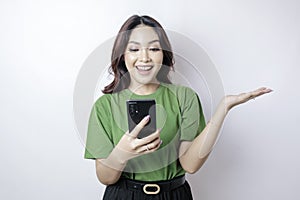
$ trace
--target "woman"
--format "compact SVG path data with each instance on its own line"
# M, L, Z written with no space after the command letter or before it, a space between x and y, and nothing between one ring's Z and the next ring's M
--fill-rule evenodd
M168 75L173 68L173 53L167 36L161 25L151 17L134 15L127 20L121 28L113 46L111 62L111 68L114 79L103 91L104 95L95 102L90 116L85 158L96 159L96 171L99 181L107 186L103 199L133 199L137 200L144 199L182 199L187 200L192 198L190 187L184 177L185 173L195 173L207 159L216 140L224 119L230 109L239 104L246 102L251 99L273 91L264 87L251 92L238 95L231 95L224 97L210 121L206 125L199 99L196 93L190 88L171 84ZM147 115L130 133L127 126L126 99L155 99L158 106L157 115L157 131L144 138L137 138L140 131L151 119Z

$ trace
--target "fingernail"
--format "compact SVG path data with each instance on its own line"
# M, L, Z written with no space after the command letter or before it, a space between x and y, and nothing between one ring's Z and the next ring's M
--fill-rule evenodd
M160 145L164 142L161 140L160 143Z
M150 119L150 115L148 115L143 119L148 120Z

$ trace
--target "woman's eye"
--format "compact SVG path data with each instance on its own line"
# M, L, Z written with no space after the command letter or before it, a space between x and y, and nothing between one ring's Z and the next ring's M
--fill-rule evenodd
M162 50L159 48L149 48L150 51L156 52Z
M129 51L132 52L136 52L140 50L137 48L130 48Z

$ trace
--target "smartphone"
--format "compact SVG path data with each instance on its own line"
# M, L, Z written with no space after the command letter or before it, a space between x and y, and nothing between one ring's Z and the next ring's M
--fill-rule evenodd
M155 100L151 99L146 99L148 100L127 100L126 105L127 103L127 108L128 124L129 132L131 132L135 127L145 116L150 115L150 118L148 122L143 129L142 129L137 137L142 138L147 136L155 132L156 130L156 104Z

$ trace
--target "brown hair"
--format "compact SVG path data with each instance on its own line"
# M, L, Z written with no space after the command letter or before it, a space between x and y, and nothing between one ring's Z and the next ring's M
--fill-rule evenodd
M143 16L133 15L125 21L118 33L113 46L111 58L111 65L109 69L110 74L114 75L114 80L108 85L104 87L103 93L108 94L115 93L123 90L124 89L128 88L130 81L130 77L124 61L124 53L127 46L132 29L141 24L148 26L153 27L158 35L160 43L163 53L163 59L162 66L156 77L159 82L171 83L168 77L169 72L173 69L174 62L172 49L166 33L161 25L154 19L148 16Z

